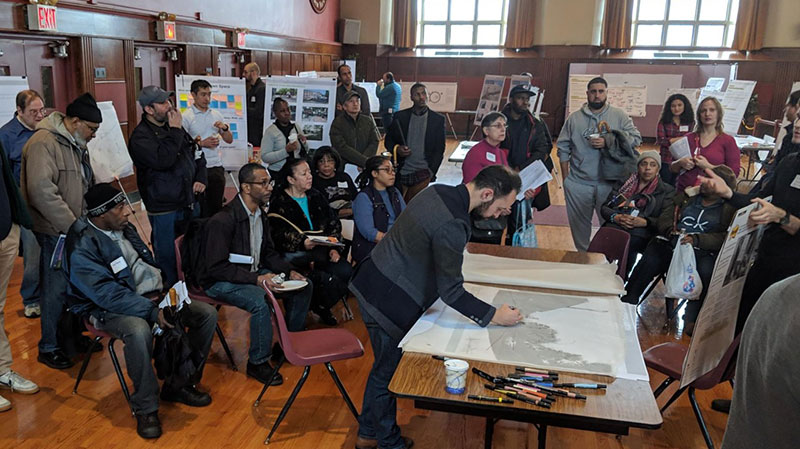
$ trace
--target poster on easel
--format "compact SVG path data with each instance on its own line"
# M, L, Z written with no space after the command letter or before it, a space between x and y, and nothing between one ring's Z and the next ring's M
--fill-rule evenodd
M16 111L16 96L20 91L29 89L29 85L26 77L22 76L0 76L0 127L13 118Z
M199 79L207 80L211 85L212 98L208 108L218 111L222 116L224 122L230 126L230 130L233 136L233 142L228 144L221 140L217 149L225 170L237 170L248 163L249 157L248 151L247 128L246 105L244 101L246 94L246 88L244 79L233 77L220 77L196 75L176 75L175 80L177 108L182 113L193 106L194 102L190 90L192 82Z
M87 145L91 165L97 182L112 182L134 174L132 161L129 154L116 111L111 100L96 103L102 114L102 121L94 137Z
M269 123L265 122L265 127L269 126L275 119L271 109L274 100L279 97L283 98L289 105L292 116L292 120L298 127L308 140L309 149L314 150L325 145L330 145L329 131L335 115L336 83L335 78L305 78L281 76L270 76L265 79L266 88L265 117L270 117Z
M507 76L501 75L485 75L481 92L479 99L475 117L473 124L479 126L484 116L490 112L499 110L500 103Z
M738 131L745 114L753 92L756 85L756 81L740 80L731 80L721 100L724 113L722 122L724 132L731 135L737 135Z
M433 110L440 113L454 112L456 110L457 98L457 92L458 82L430 82L420 81L425 85L428 92L428 107ZM400 106L400 110L410 108L413 104L410 97L410 89L417 82L411 82L401 81L399 83L402 93Z
M588 82L600 75L590 74L570 74L568 81L567 108L566 115L567 117L573 112L580 110L583 104L587 102L587 96L586 94Z
M676 88L672 89L667 89L664 99L662 103L663 105L671 95L677 94L681 94L687 97L692 107L693 111L696 111L698 99L700 95L701 89L699 88Z

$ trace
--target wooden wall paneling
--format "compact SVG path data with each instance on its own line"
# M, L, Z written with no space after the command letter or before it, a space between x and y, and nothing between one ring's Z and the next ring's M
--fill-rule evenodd
M303 54L303 61L304 71L309 71L316 70L314 63L314 55L312 54Z
M772 104L769 111L762 110L761 115L767 119L771 119L782 118L786 100L791 93L791 87L794 82L800 81L800 64L782 61L778 63L775 75L776 80L779 80L775 86Z
M431 76L450 76L456 78L460 75L457 69L462 61L471 62L472 58L464 60L460 58L456 59L450 58L420 58L417 64L417 76L422 80L427 80Z
M281 52L281 63L282 71L281 75L293 75L294 73L292 69L292 57L291 53L285 52Z
M315 54L313 58L314 60L314 70L317 71L322 71L322 58L320 54Z
M270 60L271 52L264 51L250 50L249 53L249 62L255 62L259 67L261 71L261 75L264 76L271 74L271 67Z
M384 57L378 59L386 62L378 62L378 66L382 66L385 67L385 71L390 71L395 75L395 79L405 81L416 81L417 73L416 67L418 59L417 58L397 57L392 58ZM375 78L380 75L375 74Z
M106 77L99 79L112 80L124 80L126 67L124 60L123 41L117 39L95 38L91 38L92 46L92 54L93 62L92 71L97 68L104 68L106 72Z
M123 126L123 135L127 141L129 135L127 131L130 130L131 132L138 123L140 119L137 107L137 99L138 93L135 81L134 52L135 43L131 40L125 40L123 43L123 56L126 88L126 92L128 101L127 108L128 121L134 126Z
M220 61L222 56L220 52L218 47L214 46L210 47L211 53L211 68L210 72L206 67L206 74L213 75L220 75Z
M332 71L335 69L332 65L332 59L331 55L323 55L325 54L321 55L321 71Z
M70 44L68 48L69 55L68 60L68 65L70 69L67 74L70 95L68 95L70 101L86 91L94 95L94 80L92 42L92 38L87 36L75 37L69 39Z
M95 97L98 102L105 101L112 101L120 123L128 123L128 92L125 80L110 80L108 81L95 81Z
M278 76L283 74L281 53L277 51L269 51L269 71L266 73L270 75Z
M23 40L11 39L0 39L0 49L4 50L0 58L0 65L3 69L0 75L5 76L22 76L26 75L26 71L25 44Z
M206 75L210 70L213 74L216 66L216 59L212 59L212 47L199 45L186 45L183 52L184 64L184 74L201 75Z
M295 75L300 72L304 71L304 60L305 58L303 54L299 53L291 53L290 58L291 62L289 75Z

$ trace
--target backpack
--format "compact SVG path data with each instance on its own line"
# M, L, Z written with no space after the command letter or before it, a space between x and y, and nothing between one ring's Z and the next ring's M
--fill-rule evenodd
M204 267L204 258L203 249L206 243L206 224L210 218L195 218L189 221L180 246L181 267L187 285L196 288L200 287L199 281Z

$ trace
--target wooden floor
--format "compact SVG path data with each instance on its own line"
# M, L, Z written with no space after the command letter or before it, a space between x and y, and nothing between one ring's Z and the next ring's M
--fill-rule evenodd
M140 439L116 378L107 352L95 354L76 396L71 392L80 365L64 371L53 370L37 362L37 342L40 336L39 319L25 319L19 292L23 264L20 257L16 264L8 291L5 318L14 358L13 369L38 383L42 391L30 396L0 390L0 394L12 401L13 409L0 414L0 448L128 448L149 447L190 448L259 448L303 369L286 365L281 371L285 379L283 386L270 388L259 407L254 408L253 403L262 385L245 375L248 341L248 314L234 308L222 308L219 319L240 371L234 372L228 366L223 350L215 338L201 386L214 397L211 405L202 409L164 403L159 411L165 434L155 442ZM314 367L307 382L270 444L275 449L353 448L358 425L344 404L324 367ZM548 448L602 449L617 448L705 448L704 442L685 394L665 412L663 428L649 431L632 430L630 435L622 437L590 432L555 428L548 429ZM484 421L480 418L415 410L411 401L399 400L398 421L405 435L412 437L419 448L479 449L483 447ZM643 349L668 341L689 342L683 335L681 321L664 328L663 293L659 287L639 309L638 334ZM366 331L359 317L355 300L351 299L357 318L342 325L361 340L367 350L362 358L333 364L359 410L372 356ZM534 426L501 420L495 428L494 448L535 448L537 435ZM710 400L719 397L730 398L732 389L726 384L697 395L712 437L719 446L728 416L710 410ZM541 226L537 228L540 247L574 249L567 227ZM553 204L563 204L563 195L553 180L551 191ZM658 374L650 373L653 388L664 379ZM672 394L674 386L662 395L661 404ZM447 149L452 150L457 142L449 140ZM122 344L117 342L117 352L122 358ZM457 183L461 179L441 179ZM460 172L452 166L450 173Z

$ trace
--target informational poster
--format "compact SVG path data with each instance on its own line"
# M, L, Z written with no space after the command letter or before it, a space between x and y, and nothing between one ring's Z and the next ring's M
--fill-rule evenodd
M365 89L368 95L370 104L370 112L374 113L378 113L380 109L380 105L379 100L376 93L377 82L356 82L354 84ZM401 96L404 94L401 90Z
M724 77L712 77L707 80L707 82L704 88L709 90L714 91L722 92L724 87L725 79Z
M480 124L484 116L490 112L497 111L499 108L506 79L504 75L485 75L476 113L474 121L475 126Z
M29 89L29 85L26 77L22 76L0 76L0 127L13 118L16 111L16 96L20 91Z
M672 95L677 94L683 94L689 100L694 111L696 111L698 99L700 95L701 89L697 88L679 88L675 89L667 89L664 99L661 104L665 104L666 100Z
M662 100L667 90L682 87L683 74L654 74L632 73L607 73L603 75L608 83L609 87L616 86L647 86L647 94L646 104L651 105L663 105Z
M588 82L601 75L589 74L569 74L568 87L567 116L573 112L578 111L587 101L587 96L586 94Z
M280 97L286 100L292 113L292 120L307 138L310 149L315 149L325 145L330 145L329 131L335 114L336 86L336 80L332 78L305 78L281 76L270 76L265 79L266 88L265 117L274 117L271 113L271 106L275 98Z
M726 239L717 257L711 279L704 302L699 315L689 349L682 368L681 387L685 387L712 370L718 365L733 340L740 301L745 281L751 265L756 256L764 226L752 225L748 220L750 213L758 208L758 202L737 210L733 221L728 229Z
M212 98L208 108L218 111L222 116L225 123L229 125L233 138L233 142L228 144L221 140L217 150L226 170L237 170L248 163L249 157L248 151L247 128L246 105L244 101L246 94L245 80L241 78L188 75L177 75L175 80L177 103L178 110L182 113L193 105L194 101L190 92L191 83L198 79L204 79L211 84Z
M442 113L455 111L457 102L457 82L429 82L421 81L426 86L428 93L428 107L435 111ZM409 91L415 82L400 82L401 90L404 94L401 97L400 110L412 107Z
M756 84L756 81L740 80L730 80L721 102L724 110L723 123L723 128L726 133L732 135L737 134Z
M631 117L646 117L647 91L647 86L609 86L607 90L607 100L609 104L622 109Z
M102 114L102 121L94 137L87 145L91 165L97 182L112 182L133 174L133 164L126 145L115 109L111 101L105 101L96 103Z

